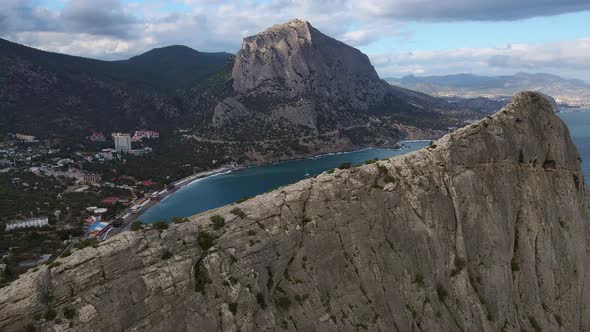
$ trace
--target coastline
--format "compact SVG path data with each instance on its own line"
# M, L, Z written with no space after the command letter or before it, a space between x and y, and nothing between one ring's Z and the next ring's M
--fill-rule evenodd
M233 166L225 166L197 173L170 183L175 187L165 192L155 200L147 198L142 207L137 213L131 213L131 208L127 209L118 216L124 220L122 225L116 228L111 226L106 231L102 238L105 239L129 230L133 222L140 220L142 215L161 202L172 196L172 195L186 187L212 177L224 174L229 174L236 171L249 168L267 165L274 165L294 161L316 159L324 157L352 153L374 149L386 149L399 150L404 149L403 143L420 143L431 142L433 139L419 139L417 140L405 140L399 141L389 147L377 147L371 146L348 150L333 152L322 153L303 157L291 158L265 162L256 162Z
M146 211L155 206L183 188L199 182L209 178L224 174L229 174L233 172L254 167L269 165L275 165L283 163L301 160L306 160L315 159L327 156L346 154L375 149L385 149L400 150L404 149L403 144L406 143L420 143L429 142L433 141L429 139L419 140L404 140L395 143L394 147L365 147L356 149L334 152L322 153L304 157L291 158L283 160L253 163L234 166L226 166L198 173L176 181L172 183L175 187L174 190L166 192L155 204L151 205L137 214L135 220L139 219Z

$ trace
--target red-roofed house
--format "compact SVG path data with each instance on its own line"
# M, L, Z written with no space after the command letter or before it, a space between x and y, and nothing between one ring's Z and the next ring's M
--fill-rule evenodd
M147 180L143 180L145 181L141 181L141 184L144 186L151 186L155 184L155 182Z
M102 132L93 132L90 137L90 140L94 142L98 141L102 142L106 141L106 138Z
M159 138L159 133L155 131L149 130L144 130L146 129L143 130L135 131L134 135L131 140L133 142L138 142L144 139L154 139Z
M111 206L115 204L119 201L119 197L108 197L104 199L101 202L102 205L106 205Z

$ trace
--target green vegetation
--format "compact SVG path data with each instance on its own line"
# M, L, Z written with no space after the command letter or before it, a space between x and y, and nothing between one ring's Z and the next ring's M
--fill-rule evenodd
M519 263L517 258L515 256L511 261L511 269L513 272L520 271L520 263Z
M418 273L415 276L414 280L415 281L413 282L422 287L424 286L424 276L422 274Z
M207 273L202 264L202 260L201 260L195 265L194 269L195 283L195 292L205 294L205 289L206 285L210 283L211 281Z
M186 218L182 218L177 216L173 216L172 218L172 222L175 224L177 224L189 222L190 221Z
M376 163L379 160L377 159L368 159L370 160L366 160L364 163L364 164L368 165Z
M343 163L337 168L342 169L350 169L352 166L352 164L350 163Z
M98 245L98 240L95 238L91 238L84 240L77 243L76 246L77 249L82 249L90 246L95 247L99 246Z
M379 174L384 175L389 174L389 171L386 166L385 166L381 164L377 164L376 166L378 170Z
M395 182L395 178L392 175L388 174L383 177L384 182L388 183L392 183Z
M153 223L153 227L158 230L164 230L168 229L169 225L167 221L165 220L160 220Z
M216 238L210 234L204 231L200 231L197 237L197 241L202 250L205 251L212 247Z
M130 228L132 231L136 231L140 230L142 226L142 222L139 220L137 220L133 222Z
M395 182L395 178L390 174L389 169L385 166L381 164L377 164L378 173L383 177L383 181L387 183L391 183Z
M216 230L218 230L224 227L225 225L225 219L222 217L218 215L214 215L210 217L210 219L213 224L213 228Z
M66 250L59 256L63 258L66 257L67 257L71 255L71 251L70 250Z
M246 217L246 213L241 210L241 209L237 207L235 208L234 208L229 212L241 218L245 218Z
M246 201L252 198L253 197L247 196L243 196L245 197L242 197L235 202L238 203L238 204Z
M60 264L61 266L61 262L55 261L52 262L48 264L48 268L51 269L59 266Z
M335 171L335 169L331 168L333 169L329 169L327 172L327 174L333 174Z

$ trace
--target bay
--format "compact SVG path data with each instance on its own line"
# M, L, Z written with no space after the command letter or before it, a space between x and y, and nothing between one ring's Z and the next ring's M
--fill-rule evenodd
M344 163L361 164L370 159L383 159L399 155L425 147L430 142L426 141L417 141L413 142L402 142L403 149L367 149L343 153L324 155L311 158L250 167L197 180L183 187L146 211L139 219L146 224L165 219L169 220L174 216L187 217L198 213L234 202L243 197L251 197L269 191L278 187L297 182L305 178L306 172L312 176L337 167Z

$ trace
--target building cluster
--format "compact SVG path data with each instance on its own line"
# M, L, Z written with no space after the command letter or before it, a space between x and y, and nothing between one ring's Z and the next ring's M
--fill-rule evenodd
M94 132L90 135L89 139L93 142L105 142L106 140L106 136L101 132Z
M18 133L16 133L15 136L18 140L25 142L35 142L35 136Z
M49 222L47 217L35 217L37 218L32 218L24 220L19 220L11 222L6 224L6 231L12 231L14 230L34 227L40 228L48 226Z
M159 138L159 133L153 131L145 130L142 131L136 131L135 135L131 138L130 134L124 133L113 133L114 147L115 152L126 154L138 155L139 156L146 155L152 152L152 148L148 147L144 147L140 149L132 149L131 142L138 142L145 138Z
M132 142L139 142L145 139L155 139L159 138L159 133L155 131L149 130L144 130L146 129L142 130L136 131L135 132L132 138L131 137Z
M112 135L114 142L115 150L116 152L125 153L129 153L131 150L131 139L130 134L124 133L113 133Z

